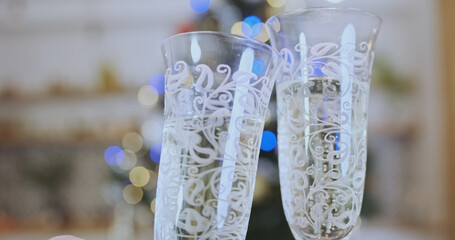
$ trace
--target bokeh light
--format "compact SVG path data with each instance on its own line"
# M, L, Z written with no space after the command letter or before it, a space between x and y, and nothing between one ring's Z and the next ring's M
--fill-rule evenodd
M323 74L322 69L323 68L325 64L324 62L319 60L315 60L312 65L314 71L313 74L315 76L324 76L324 72Z
M104 156L105 160L109 165L113 166L117 166L123 162L125 157L125 155L122 148L121 148L117 146L109 146L105 151Z
M261 20L256 16L249 16L244 19L241 26L243 34L248 37L254 37L258 36L261 32L263 28L263 24Z
M155 197L151 202L150 207L151 210L154 215L155 213L156 199Z
M287 0L267 0L268 4L272 7L277 8L283 7L286 3Z
M124 148L132 151L133 152L138 152L143 146L143 141L142 137L138 134L134 132L130 132L130 133L125 134L122 140L122 144Z
M263 42L267 42L269 40L269 36L266 30L264 23L262 23L263 25L261 32L254 38L256 39Z
M158 164L160 163L161 148L162 148L161 144L158 144L154 146L150 149L150 157L152 160L154 162Z
M155 106L158 100L158 94L156 89L152 89L155 87L151 86L145 86L141 87L138 93L138 100L142 105L147 107L151 107Z
M137 157L135 153L129 150L124 150L125 157L123 161L118 165L120 169L125 170L123 171L129 170L135 166L137 162Z
M242 22L240 21L235 23L234 23L232 27L231 28L231 34L234 34L244 36L244 35L242 31Z
M265 65L264 61L260 59L255 59L253 63L253 67L252 72L257 75L259 75L263 73L265 68Z
M262 136L262 140L260 148L264 151L269 151L273 150L276 146L277 142L277 138L275 134L273 132L269 131L264 131Z
M126 202L130 204L135 204L139 203L142 199L144 194L142 189L134 186L135 185L130 184L126 186L125 186L122 192L123 197L125 201Z
M149 85L153 91L157 91L155 92L162 95L165 91L165 76L162 74L156 74L151 77L149 81Z
M162 126L159 122L152 120L146 122L142 125L141 132L144 139L149 144L148 146L152 145L156 143L161 142L162 130Z
M129 178L132 184L137 187L141 187L146 186L150 179L150 175L149 170L144 167L140 166L137 167L135 167L131 170L129 174Z
M210 6L210 0L190 0L190 5L193 10L198 13L202 13L208 10Z
M343 1L344 0L327 0L328 2L333 3L339 3Z

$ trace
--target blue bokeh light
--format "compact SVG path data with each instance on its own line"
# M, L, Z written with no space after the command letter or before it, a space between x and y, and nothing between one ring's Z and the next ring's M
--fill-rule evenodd
M153 75L149 81L149 85L151 88L151 89L155 91L159 94L163 94L165 91L165 76L162 74L155 74L157 75Z
M259 75L263 73L265 68L265 64L263 60L259 59L255 59L257 60L254 60L253 64L253 68L252 72L257 75Z
M210 6L210 0L190 0L190 4L192 9L196 12L198 13L202 13L208 10Z
M290 65L292 61L291 56L284 53L281 55L281 59L284 59L286 62L286 66Z
M160 163L161 148L162 148L161 144L156 144L158 145L154 145L150 150L150 157L152 161L158 164Z
M336 133L335 136L336 143L335 146L335 150L338 150L336 151L340 150L339 145L339 133Z
M264 151L269 151L273 150L276 146L277 142L277 138L275 134L273 132L269 131L264 131L262 136L262 140L260 148Z
M104 156L105 160L109 165L113 166L117 166L122 163L125 157L125 155L123 149L117 146L109 146L105 151Z
M262 29L262 21L256 16L249 16L244 19L242 23L242 31L245 36L250 37L255 37L259 35L261 33Z
M317 60L315 61L313 61L313 66L312 66L314 71L313 74L315 76L324 76L326 75L322 72L322 68L326 65L325 64L323 61Z

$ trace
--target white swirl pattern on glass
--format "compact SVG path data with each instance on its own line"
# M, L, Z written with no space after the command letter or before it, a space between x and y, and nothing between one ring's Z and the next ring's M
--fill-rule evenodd
M186 62L178 60L173 67L166 69L165 123L162 153L159 173L155 231L159 234L157 239L229 239L245 239L251 206L260 143L265 115L273 84L266 76L259 78L256 74L241 70L231 73L231 67L224 64L217 65L215 72L206 64L199 64L192 71ZM232 113L235 104L239 104L240 114L236 115Z
M292 231L298 232L297 236L305 236L311 239L318 236L330 237L331 233L336 237L340 231L348 234L357 221L361 208L366 167L366 132L368 95L370 79L369 59L371 47L365 41L358 45L358 51L354 44L321 43L311 46L300 44L296 45L294 51L302 56L300 63L296 66L293 51L285 48L280 51L284 62L281 79L277 80L279 159L281 191L285 213Z

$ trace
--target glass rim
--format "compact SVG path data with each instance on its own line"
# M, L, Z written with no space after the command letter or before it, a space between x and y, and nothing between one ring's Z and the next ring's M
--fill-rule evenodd
M266 48L279 57L280 55L278 51L268 44L265 43L256 39L240 35L222 32L214 31L189 31L191 32L187 32L175 34L167 37L163 40L162 40L161 44L162 48L166 43L175 38L183 37L187 36L196 35L209 35L226 37L237 41L240 40L246 40L258 45Z
M356 13L360 13L366 16L370 16L378 21L379 25L382 24L383 21L381 17L369 11L357 8L347 7L311 7L307 8L300 8L295 10L282 12L275 15L266 20L265 24L270 24L270 22L272 22L274 18L279 18L283 17L287 15L295 15L304 13L310 11L314 10L327 11L334 11L332 10L351 12Z

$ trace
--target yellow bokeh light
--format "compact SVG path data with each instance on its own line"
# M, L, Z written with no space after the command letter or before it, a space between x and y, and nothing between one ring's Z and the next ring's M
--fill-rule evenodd
M150 178L150 174L149 170L143 167L139 166L140 167L135 167L131 170L129 174L129 178L132 184L137 187L142 187L146 185L149 182Z
M138 93L138 101L143 105L147 107L151 107L155 106L158 100L158 96L157 91L153 89L153 86L146 86L148 85L141 87Z
M133 152L138 152L143 146L143 141L142 137L138 133L132 132L130 132L125 135L122 140L122 144L124 148L132 151Z
M286 3L287 0L267 0L268 4L272 7L277 8L283 7Z
M241 35L242 36L246 36L243 34L242 27L242 22L240 21L233 24L233 26L231 28L231 34Z
M151 202L150 207L151 210L154 215L155 213L156 199L155 197Z
M266 17L269 18L270 18L282 12L283 10L280 8L268 8L266 11Z
M122 194L125 201L130 204L136 204L140 202L142 200L143 196L143 190L130 184L123 189Z
M269 40L269 36L266 30L266 27L264 23L263 24L262 30L259 35L255 37L255 39L263 42L267 42Z

